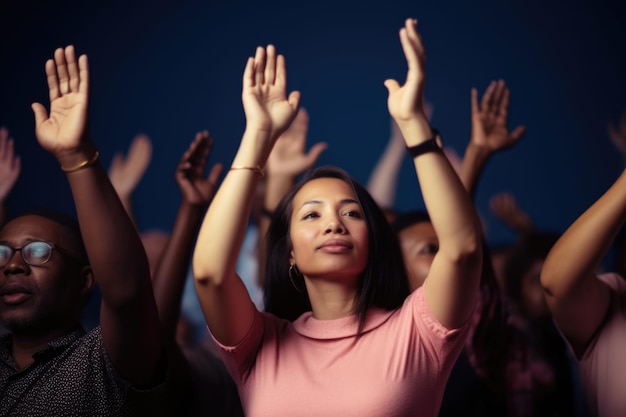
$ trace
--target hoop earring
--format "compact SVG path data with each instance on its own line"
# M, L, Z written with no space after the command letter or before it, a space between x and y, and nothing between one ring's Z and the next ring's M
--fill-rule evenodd
M296 291L301 293L305 290L298 288L293 277L294 273L296 276L301 275L295 264L290 264L290 266L288 272L289 277L292 284Z

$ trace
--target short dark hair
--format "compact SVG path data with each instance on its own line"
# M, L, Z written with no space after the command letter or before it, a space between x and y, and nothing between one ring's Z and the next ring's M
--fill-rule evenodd
M40 208L33 208L22 212L12 217L5 222L4 225L15 219L31 215L45 218L63 227L66 231L65 237L66 236L71 247L71 251L76 255L81 265L89 265L89 260L80 229L79 223L76 218L66 213L50 208L38 207Z
M536 231L524 236L511 249L504 267L504 275L505 291L507 296L513 304L519 307L522 299L522 279L536 261L541 261L545 259L553 246L558 240L561 234L547 230L545 231Z
M416 209L406 212L397 213L395 219L392 221L391 226L393 230L396 234L400 233L403 230L415 224L426 222L430 223L431 221L429 214L423 210Z
M362 210L367 225L369 257L357 293L357 301L355 312L359 321L359 330L363 327L367 312L372 306L387 310L398 308L409 294L408 280L398 240L383 212L365 188L344 170L333 166L323 166L308 172L283 198L275 210L267 235L267 260L264 294L266 311L282 318L292 321L311 308L304 284L300 281L301 293L294 287L289 276L289 256L292 246L289 233L293 207L293 199L303 186L313 180L321 178L335 178L343 181L351 187Z

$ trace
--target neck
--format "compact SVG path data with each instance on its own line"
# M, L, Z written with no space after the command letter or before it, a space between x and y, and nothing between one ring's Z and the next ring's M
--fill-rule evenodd
M353 315L355 311L356 303L356 288L347 286L343 283L314 280L305 278L305 281L310 302L312 307L313 317L320 320L331 320Z

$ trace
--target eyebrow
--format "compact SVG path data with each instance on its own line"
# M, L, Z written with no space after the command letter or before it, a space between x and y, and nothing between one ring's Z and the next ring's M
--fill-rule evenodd
M323 202L319 200L310 200L305 202L301 205L299 209L301 209L306 206L311 205L315 205L322 204ZM347 198L340 201L340 205L354 204L358 204L357 200L351 198Z

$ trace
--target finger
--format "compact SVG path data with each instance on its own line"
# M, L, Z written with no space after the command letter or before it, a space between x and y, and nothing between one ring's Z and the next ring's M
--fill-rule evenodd
M419 58L421 62L425 57L425 52L421 36L417 29L417 19L407 19L405 23L406 32L409 40L410 40L413 47L417 54L418 60Z
M9 141L6 136L3 135L2 132L5 129L4 128L0 129L0 161L5 161L3 160L8 159L8 153Z
M499 113L502 109L502 101L504 97L505 90L508 90L503 80L497 80L494 92L494 96L492 101L493 105L493 112Z
M277 58L276 53L276 48L271 44L267 46L265 74L264 75L265 80L268 84L272 85L275 83L276 73Z
M153 148L152 143L150 139L147 135L143 134L137 134L133 139L130 146L128 154L129 159L135 159L137 158L150 160Z
M55 50L54 57L56 66L56 70L59 82L59 86L60 94L63 95L69 93L69 76L67 64L65 57L64 49L59 48Z
M471 110L472 114L475 114L479 112L478 101L478 93L476 88L472 88L471 91Z
M108 172L109 177L110 176L117 171L120 170L124 163L124 158L122 154L120 153L115 153L113 157L110 164Z
M3 156L4 158L9 160L13 160L15 156L14 152L14 148L15 144L13 139L8 139L4 148L2 152L3 152Z
M510 99L510 91L505 85L501 92L499 99L497 99L498 107L498 114L504 117L508 116L508 110Z
M260 85L264 84L265 80L265 74L266 58L265 49L261 47L257 47L255 57L255 81L256 85Z
M223 164L221 163L217 163L212 166L206 180L214 187L217 185L220 176L223 170Z
M417 51L408 34L406 28L402 28L400 31L400 38L402 47L407 63L408 70L407 75L407 81L410 79L415 79L418 73L419 65L418 59L418 55Z
M74 92L78 92L79 88L80 76L74 48L71 44L70 46L66 47L64 52L65 54L65 59L67 63L67 67L69 78L69 91Z
M389 94L391 95L394 92L400 88L400 87L399 83L396 80L390 79L384 81L384 85L387 89Z
M53 59L47 59L45 66L45 71L47 79L49 90L49 97L51 102L61 96L59 88L59 83L57 75L55 63Z
M301 95L299 91L294 91L289 94L288 99L289 104L291 105L292 109L297 110L299 106L301 98Z
M281 89L286 89L287 83L287 77L286 62L285 57L281 54L279 54L276 59L276 72L274 84L278 87L283 88Z
M293 135L296 139L300 139L305 140L307 135L308 127L308 114L304 108L300 108L295 118L290 127L293 133Z
M4 127L0 127L0 141L4 141L8 139L9 135L9 132L7 128L3 126Z
M483 95L481 102L481 111L485 112L490 110L491 104L493 97L495 87L495 83L493 80L488 86Z
M243 89L247 88L254 87L255 83L254 70L254 59L253 57L249 57L246 63L245 70L244 68L243 83Z
M511 132L510 136L516 141L517 141L524 135L526 131L526 127L522 125L517 127Z
M87 55L82 54L79 58L78 62L79 76L79 84L78 91L83 94L87 95L89 92L89 87L90 83L89 76L89 71L88 60Z
M43 123L48 119L48 114L45 108L42 104L38 103L33 103L31 106L32 109L34 114L35 122L36 127L40 126Z
M305 158L306 162L306 169L312 167L317 161L322 152L328 148L328 144L324 142L320 142L311 147Z

